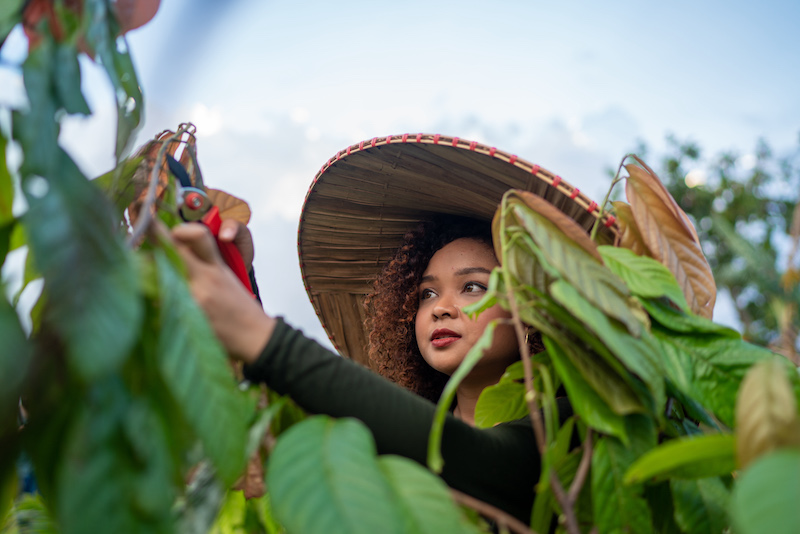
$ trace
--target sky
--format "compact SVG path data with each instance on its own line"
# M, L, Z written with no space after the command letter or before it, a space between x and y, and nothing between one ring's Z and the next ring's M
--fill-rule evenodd
M778 153L796 148L800 131L800 1L675 1L671 2L587 1L542 2L537 0L364 2L360 1L164 0L154 20L127 36L145 97L145 121L134 146L139 146L163 130L191 120L198 127L198 156L207 185L246 199L254 214L250 225L256 245L255 269L266 308L323 342L325 336L305 295L297 265L296 229L303 198L318 168L340 149L364 139L408 132L439 133L479 141L516 154L559 174L599 201L611 183L606 171L642 141L649 146L655 167L667 134L699 143L708 159L721 151L735 151L746 166L758 139L766 139ZM89 119L68 119L61 142L90 177L106 171L113 165L114 113L112 93L101 71L87 59L83 63L83 86L95 115ZM0 103L13 101L21 86L18 74L0 65ZM723 298L714 316L721 322L734 323ZM2 59L13 64L13 49Z

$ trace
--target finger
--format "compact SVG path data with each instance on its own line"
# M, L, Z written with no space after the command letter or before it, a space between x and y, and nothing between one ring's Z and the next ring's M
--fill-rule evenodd
M240 253L247 269L251 268L254 256L254 249L252 236L247 226L234 219L223 219L220 229L219 236L220 241L233 242L236 246Z
M182 245L199 260L208 263L223 263L215 241L209 230L203 225L195 223L189 223L176 226L172 230L172 236L178 245Z

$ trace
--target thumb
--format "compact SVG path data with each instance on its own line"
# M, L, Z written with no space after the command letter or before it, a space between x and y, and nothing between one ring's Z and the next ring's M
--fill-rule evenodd
M224 263L221 257L216 243L211 233L205 225L194 223L187 223L176 226L172 230L172 236L176 243L183 246L185 252L190 252L193 260L198 260L205 263Z

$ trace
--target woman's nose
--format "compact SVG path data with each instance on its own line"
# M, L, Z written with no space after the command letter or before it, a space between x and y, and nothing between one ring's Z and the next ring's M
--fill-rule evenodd
M446 316L453 318L458 315L459 311L458 307L451 298L444 296L439 298L433 309L434 316L441 319Z

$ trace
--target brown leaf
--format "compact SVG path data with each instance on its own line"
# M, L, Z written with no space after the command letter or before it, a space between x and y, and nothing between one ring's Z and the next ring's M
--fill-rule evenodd
M565 214L548 201L530 192L519 190L511 191L511 194L516 196L524 202L528 207L547 218L551 222L559 228L567 237L576 243L587 252L598 260L602 265L603 261L597 249L597 244L592 241L585 229L570 217ZM514 200L510 198L509 201Z
M620 231L614 244L615 246L631 250L638 255L652 257L651 253L643 239L640 231L633 216L633 213L630 204L620 201L613 202L614 211Z
M791 385L786 374L786 365L776 357L756 364L750 369L743 380L737 397L736 412L737 456L739 467L744 468L759 456L780 447L800 445L800 436L798 423L796 402Z
M634 219L644 242L654 258L669 268L679 283L693 312L707 318L712 317L716 294L716 287L710 267L703 253L695 230L688 218L653 172L633 164L625 166L629 173L626 185L626 193Z
M207 189L207 193L210 199L218 208L222 219L234 219L246 225L249 221L251 216L251 211L248 204L243 200L238 198L223 191L214 189Z
M135 199L129 206L129 216L131 224L135 224L147 196L153 170L159 151L164 143L175 132L165 131L144 145L136 152L135 157L144 156L133 177L133 181L135 185ZM170 176L165 157L158 172L155 199L161 199L169 184ZM165 154L174 155L182 142L174 140L168 146ZM151 209L155 211L155 203Z
M251 457L247 465L245 474L235 484L232 489L237 490L243 490L244 497L247 499L258 498L262 497L266 492L264 480L263 462L260 451L256 451Z

